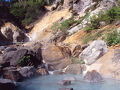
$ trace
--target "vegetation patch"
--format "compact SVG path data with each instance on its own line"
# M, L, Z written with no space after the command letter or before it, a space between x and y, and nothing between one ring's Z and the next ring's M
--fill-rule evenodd
M72 63L75 64L85 64L85 61L83 60L78 59L80 58L71 57Z
M116 44L120 43L120 33L117 32L117 30L114 31L107 34L106 35L105 39L106 41L108 46L116 45Z
M45 1L43 0L18 0L20 1L15 1L13 4L11 1L10 10L11 14L12 14L17 18L22 21L23 26L24 25L27 25L31 23L36 20L37 15L40 13L41 8L43 8L45 4Z
M26 66L31 64L31 58L30 60L31 56L29 55L25 55L27 56L24 56L19 60L18 65L21 66Z

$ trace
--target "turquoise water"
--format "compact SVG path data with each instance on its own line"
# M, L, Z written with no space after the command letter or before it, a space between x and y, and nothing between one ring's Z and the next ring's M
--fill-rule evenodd
M45 76L37 77L29 80L23 81L25 82L20 83L20 87L16 90L59 90L57 89L64 87L62 88L66 87L64 88L70 87L74 89L75 90L120 90L120 81L111 79L105 79L105 81L100 83L87 83L83 81L81 76L77 75L47 75L49 76ZM78 80L73 82L71 83L73 84L66 86L61 86L57 84L59 81L64 79L66 77L74 77Z

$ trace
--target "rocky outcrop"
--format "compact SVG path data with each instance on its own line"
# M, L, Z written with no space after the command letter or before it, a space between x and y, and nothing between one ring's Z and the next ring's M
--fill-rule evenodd
M30 64L30 65L37 66L42 63L41 49L39 48L36 47L38 46L34 46L34 48L32 47L34 49L32 49L25 47L15 47L17 48L13 47L9 47L4 50L4 54L0 56L1 57L0 64L5 67L12 66L16 66L20 63L21 63L22 58L24 62L25 60L24 65L21 66L26 66ZM29 60L29 62L27 62L28 60L25 61L26 58L30 59Z
M83 50L81 46L79 45L78 45L73 49L72 56L73 57L79 57L80 54Z
M82 67L80 64L70 64L72 65L68 65L65 69L65 73L70 74L79 74L77 75L82 74L82 70L83 72Z
M49 67L51 67L51 69L56 70L62 69L66 67L67 65L71 64L71 61L69 57L69 52L66 51L68 50L66 50L61 47L53 45L49 45L43 49L42 52L43 59L46 64L48 64Z
M80 60L84 60L86 63L87 64L89 65L94 63L95 61L101 57L106 53L107 53L108 49L107 50L107 46L105 42L101 40L97 40L93 42L89 45L91 46L89 46L84 50L83 51L80 55L80 57L79 55Z
M20 49L22 50L12 51L8 52L3 55L3 60L2 65L4 66L9 65L16 66L19 62L20 59L27 54L27 50L25 49Z
M5 23L5 25L1 27L1 30L0 31L3 37L7 40L11 42L15 42L13 43L20 42L24 42L27 37L24 32L17 27L15 26L11 23Z
M73 34L73 33L78 31L79 30L80 30L86 26L90 21L91 17L97 15L102 11L106 12L106 11L115 6L117 6L117 0L108 0L110 1L106 0L73 0L73 10L76 12L82 17L86 15L86 12L89 12L89 16L82 21L81 24L78 25L74 27L69 30L68 31L70 35Z
M17 81L22 81L23 79L22 75L18 72L20 71L16 71L18 70L14 67L7 67L3 69L3 75L2 73L3 77L3 78L12 80Z
M25 66L27 67L22 67L18 69L19 73L25 78L30 78L36 75L37 73L36 74L36 69L32 66Z
M96 83L97 82L102 82L103 80L102 76L97 72L94 70L90 72L88 71L84 77L84 80L88 82L92 82Z
M103 77L112 78L116 79L120 79L120 70L119 69L120 65L120 61L119 63L120 57L119 58L120 52L120 50L118 49L114 50L114 49L110 50L109 49L109 53L108 51L104 56L99 59L93 64L89 66L88 67L87 71L90 71L95 70L100 73Z
M0 79L0 89L3 90L9 90L7 89L11 90L15 90L16 86L16 83L10 80L6 79Z

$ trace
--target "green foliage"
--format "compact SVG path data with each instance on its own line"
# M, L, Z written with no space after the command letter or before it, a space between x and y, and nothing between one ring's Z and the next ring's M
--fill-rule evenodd
M27 56L24 56L19 60L18 65L23 66L24 66L28 65L31 61L30 57L31 59L30 55L25 55Z
M72 63L75 64L85 64L85 61L83 60L78 59L80 58L71 57Z
M109 10L104 14L103 14L101 19L102 21L106 21L108 24L114 22L112 21L120 20L120 8L118 7L113 7L113 8Z
M91 19L90 24L88 24L85 28L86 33L87 32L91 32L91 30L98 29L100 25L99 26L100 19L95 16L94 15Z
M61 23L56 22L54 23L53 24L51 28L54 32L55 33L59 31L59 30L65 33L73 24L77 23L78 22L74 20L72 16L71 18L67 19Z
M108 45L110 46L120 43L120 34L116 31L111 32L113 33L109 33L107 34L105 39Z
M95 33L96 32L87 33L82 39L84 44L86 44L91 41L96 40L100 37L101 37L103 32L104 32L104 30L100 30L102 31L99 31Z
M44 4L45 4L44 0L23 0L25 1L21 1L13 3L10 8L10 12L19 19L22 20L23 24L26 25L27 25L34 21L39 13L40 9L43 8Z

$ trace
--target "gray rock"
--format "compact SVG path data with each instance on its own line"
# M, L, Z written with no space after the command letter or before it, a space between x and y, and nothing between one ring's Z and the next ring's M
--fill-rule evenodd
M30 78L36 75L36 69L32 66L27 66L25 67L19 68L18 70L21 75L25 78Z
M70 85L71 83L71 81L69 80L62 80L57 83L60 85Z
M17 81L22 81L23 79L23 78L20 73L19 73L15 67L7 67L3 69L3 75L2 73L3 77L3 78L12 80Z
M11 46L12 47L8 47L4 50L5 54L7 52L14 51L18 50L16 48Z
M8 65L16 66L21 58L26 55L28 50L24 49L22 49L15 51L11 51L4 54L3 56L3 60L2 65L5 66L10 66Z
M82 74L82 68L80 64L71 64L70 66L69 64L65 70L65 73L70 74L78 74L76 75Z
M2 27L1 28L1 33L4 37L5 38L9 41L14 42L23 42L26 38L27 37L24 32L17 27L15 26L11 23L4 23L6 24Z
M97 72L94 70L90 72L88 71L84 77L84 80L88 82L102 82L103 80L102 76Z
M93 41L90 45L91 46L89 46L85 49L83 51L80 55L79 57L81 61L82 60L86 61L86 64L90 65L91 64L92 64L98 59L104 55L108 50L107 46L105 42L101 40L95 40L97 41Z
M6 79L0 79L0 89L3 90L15 90L16 87L16 83L10 80Z

